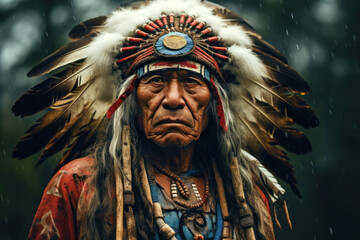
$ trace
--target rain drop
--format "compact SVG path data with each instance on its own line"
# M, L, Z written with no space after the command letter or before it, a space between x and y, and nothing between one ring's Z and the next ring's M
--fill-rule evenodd
M289 36L289 32L287 28L286 31L286 35Z
M333 230L331 226L329 229L330 235L333 235Z
M291 13L291 18L294 19L294 15L295 14Z

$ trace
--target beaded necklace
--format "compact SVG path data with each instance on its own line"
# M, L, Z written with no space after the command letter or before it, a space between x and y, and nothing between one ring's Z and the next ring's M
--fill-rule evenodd
M154 167L162 173L171 179L171 196L174 202L179 205L186 208L191 209L199 208L200 207L205 203L208 198L209 190L209 185L208 180L205 176L206 181L205 188L205 192L203 198L201 199L199 192L195 183L192 183L192 185L193 191L196 197L199 202L195 203L192 204L184 201L179 198L177 193L179 192L182 197L186 199L189 199L189 191L185 184L180 177L170 171L167 170L158 165L159 164L153 163Z
M159 229L155 234L155 239L160 239L159 234L167 239L173 240L177 240L174 230L168 225L164 221L164 217L162 214L161 208L159 202L158 195L158 191L156 185L155 177L150 169L152 164L145 160L146 168L148 173L148 177L151 196L153 203L153 208L155 217L155 221L156 225ZM216 223L216 230L214 240L220 240L224 225L223 224L223 217L219 202L216 205L216 214L217 218ZM200 234L195 234L193 238L195 240L201 240L205 238ZM190 170L189 173L194 170Z

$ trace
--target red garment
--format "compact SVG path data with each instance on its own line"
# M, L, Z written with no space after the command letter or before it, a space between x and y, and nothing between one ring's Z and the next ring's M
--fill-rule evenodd
M63 167L56 173L48 184L44 192L28 236L28 239L63 239L70 240L78 238L78 232L76 220L79 197L84 188L84 184L93 171L94 165L94 160L91 158L83 158L72 161Z

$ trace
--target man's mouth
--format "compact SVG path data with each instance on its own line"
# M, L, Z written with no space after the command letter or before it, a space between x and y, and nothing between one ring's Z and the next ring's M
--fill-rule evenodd
M166 124L180 124L190 127L192 127L191 124L186 121L179 119L173 119L165 118L167 119L163 119L158 121L154 124L155 127L159 125Z

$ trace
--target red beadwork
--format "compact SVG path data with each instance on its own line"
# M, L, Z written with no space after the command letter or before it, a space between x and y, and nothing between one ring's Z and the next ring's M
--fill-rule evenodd
M122 53L128 51L139 49L139 46L132 46L128 47L124 47L120 48L120 53Z
M127 61L131 59L140 56L138 55L142 56L140 55L144 54L148 52L152 52L150 51L153 50L150 46L149 48L142 50L136 53L121 59L117 60L117 64L119 64L123 62ZM136 60L137 59L133 60L136 61Z
M195 28L198 30L200 30L204 27L206 23L204 22L202 22L198 24Z
M150 32L154 32L155 30L156 29L151 26L147 24L144 24L143 27L144 29Z
M229 61L230 60L228 56L227 58L227 56L216 53L214 55L218 58L224 61Z
M185 22L185 16L183 13L180 17L179 23L182 24L186 23Z
M145 32L138 29L138 30L135 31L135 33L139 36L144 37L148 37L149 34Z
M195 21L191 22L190 27L190 29L194 27L194 26L198 24L198 21L194 20Z
M148 24L156 30L160 31L160 27L156 24L153 22L149 22Z
M169 18L169 22L171 27L172 26L173 27L174 26L175 18L174 13L170 13Z
M211 62L215 66L218 71L219 69L218 65L215 59L208 54L202 49L200 47L196 46L196 49L198 53L200 53L201 56Z
M160 26L160 28L163 28L164 26L163 22L158 18L158 19L155 20L155 22L158 23L156 24Z
M210 48L214 50L223 52L227 52L228 48L227 50L227 47L222 47L214 46L210 46Z
M145 40L141 38L130 37L126 39L128 40L127 41L135 43L145 42Z
M133 65L129 68L131 69L134 64L140 60L152 54L154 51L152 47L150 47L148 48L138 56L137 57L132 64Z
M220 41L220 37L218 36L212 36L214 37L210 37L204 40L207 42L211 42L209 43L213 42Z
M186 21L185 23L186 25L185 24L186 27L193 21L194 17L193 16L189 16Z
M165 14L163 15L162 16L162 20L164 25L167 26L168 24L167 16Z
M207 28L201 31L201 35L205 35L213 31L212 30L211 28Z
M132 69L135 64L141 60L149 56L154 53L153 48L150 47L147 51L138 56L132 63L130 67L127 69Z

